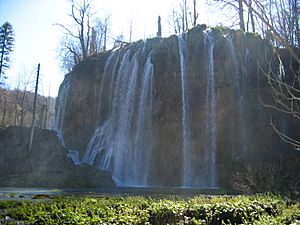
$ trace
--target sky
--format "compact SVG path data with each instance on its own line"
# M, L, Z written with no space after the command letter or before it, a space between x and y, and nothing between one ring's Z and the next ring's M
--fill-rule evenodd
M6 82L7 87L11 89L16 88L19 80L34 80L36 75L37 65L41 63L39 93L43 95L57 97L59 87L64 77L64 72L60 70L59 53L59 44L63 34L62 29L54 24L59 23L68 26L72 25L72 21L68 15L71 9L69 0L0 0L0 26L7 21L12 24L15 35L15 44L13 53L10 55L11 61L10 68L6 70L5 74L8 78ZM115 37L121 34L128 40L131 21L133 26L132 41L136 40L143 39L155 36L157 29L157 19L159 14L162 18L162 33L164 37L174 33L170 25L172 8L177 8L180 0L93 0L94 11L100 18L110 14L111 22L111 36ZM199 16L198 23L205 23L209 25L215 25L214 17L205 4L205 0L198 0L198 10ZM29 78L24 78L24 74L28 74ZM33 84L29 90L34 91Z

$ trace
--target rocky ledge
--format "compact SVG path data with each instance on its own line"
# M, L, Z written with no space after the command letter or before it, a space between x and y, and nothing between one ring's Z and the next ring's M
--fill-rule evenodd
M67 156L67 150L61 144L54 132L48 130L36 129L31 152L28 152L28 147L30 132L30 128L18 127L0 128L0 187L32 187L55 188L102 188L113 187L114 183L109 173L104 171L97 170L87 165L83 165L75 166L71 160Z

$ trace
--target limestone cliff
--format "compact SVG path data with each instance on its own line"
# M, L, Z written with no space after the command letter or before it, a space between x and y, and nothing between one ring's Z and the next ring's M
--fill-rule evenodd
M259 98L269 101L270 91L264 77L258 67L258 62L261 67L267 66L265 58L271 57L272 50L259 36L225 29L208 29L204 26L198 26L183 35L166 38L156 38L129 44L119 49L92 57L76 66L61 85L56 109L56 130L60 132L67 147L79 151L80 160L101 169L110 171L116 183L122 186L159 186L204 187L212 188L226 185L231 172L232 165L236 162L248 162L262 160L274 160L283 156L282 149L288 150L288 146L282 143L269 124L271 113L261 105ZM288 130L290 125L283 120L278 121L278 125Z

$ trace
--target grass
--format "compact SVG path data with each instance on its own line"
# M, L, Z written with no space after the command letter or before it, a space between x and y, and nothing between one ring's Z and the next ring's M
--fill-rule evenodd
M187 199L183 199L175 196L162 199L157 199L142 197L110 197L106 196L100 197L59 197L49 200L24 200L20 201L12 200L0 200L0 224L7 222L8 217L10 220L8 224L97 224L171 224L209 224L213 225L218 224L289 224L296 224L297 220L300 220L300 203L298 202L292 204L286 201L279 195L266 194L262 195L240 196L205 196L201 195Z

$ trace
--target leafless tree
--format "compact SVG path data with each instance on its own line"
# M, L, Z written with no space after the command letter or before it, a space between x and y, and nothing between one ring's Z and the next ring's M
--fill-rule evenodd
M249 25L251 22L251 29L253 30L251 30L254 34L256 32L255 23L255 22L252 6L252 0L249 0L249 4L247 16L247 26L246 30L249 31L250 31L250 27Z
M192 18L188 17L192 15L190 9L190 5L188 0L181 0L178 6L174 6L172 10L172 19L174 28L174 32L177 34L181 33L188 30L188 29L196 23L195 18L195 16L197 20L197 16L196 8L193 9L195 14ZM197 1L193 0L193 6L196 7L196 2Z
M238 22L239 28L243 31L245 31L245 23L244 14L245 12L243 0L209 0L208 3L210 6L214 6L215 7L219 10L224 11L222 12L228 15L232 15L232 17L228 19L231 20L233 24L232 23L233 26L237 25L236 22L237 20Z
M98 17L94 18L95 14L92 12L93 8L92 4L90 0L71 0L71 13L69 15L73 22L72 26L68 25L64 25L59 23L56 25L62 28L65 34L61 42L60 53L59 51L62 64L62 69L68 72L77 64L81 61L86 59L90 55L102 51L106 50L108 31L109 31L108 26L109 26L110 16L108 16L101 20Z
M63 67L69 70L72 65L77 64L81 60L86 59L88 54L90 45L91 29L90 23L91 11L91 3L87 0L82 0L82 2L78 2L73 0L71 2L71 12L70 16L74 22L76 29L71 29L72 26L67 26L59 23L55 25L59 25L65 32L65 37L61 44L61 55Z
M289 18L288 19L286 10L296 10L292 9L299 4L297 0L287 1L279 0L271 2L272 3L274 7L269 8L270 12L266 6L270 2L264 1L253 0L254 7L252 8L253 12L268 31L268 33L274 41L273 51L276 56L274 61L274 58L268 59L269 69L265 70L262 69L272 90L273 102L272 104L262 102L265 106L279 111L292 116L296 121L300 122L300 61L298 48L294 48L297 42L294 36L293 38L289 32L293 32L296 37L297 35L297 26L295 19ZM288 135L279 129L271 119L271 125L276 133L285 141L293 145L295 149L300 150L300 141ZM284 59L290 59L289 63L284 63L281 52L285 52ZM275 60L279 66L278 69L274 70L273 66ZM249 1L243 0L246 5L249 6ZM298 13L293 16L297 16L297 20L299 20ZM289 6L294 5L293 8Z
M93 52L91 48L90 54L97 53L104 51L106 51L108 39L110 31L110 15L106 15L105 17L104 15L104 19L97 17L94 20L94 27L93 25L94 36L92 33L92 37L91 44L96 47L94 47L94 51Z
M161 21L161 17L159 15L158 18L158 27L157 31L158 29L157 33L157 37L161 37L162 35Z
M0 92L2 107L1 106L2 110L2 113L1 126L5 126L6 120L7 109L8 101L8 94L6 89L1 89L1 92Z
M198 17L199 16L197 12L197 0L193 0L193 26L196 26Z

